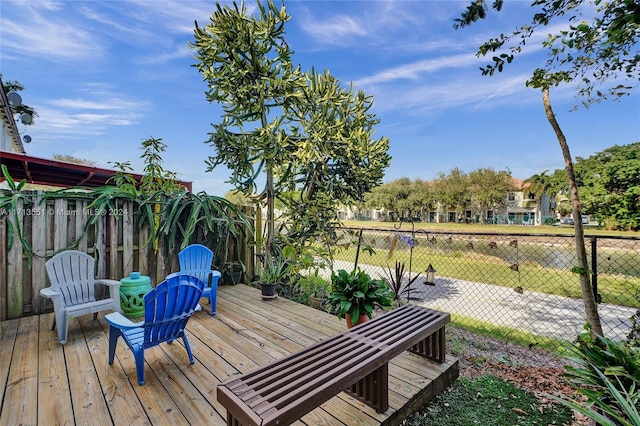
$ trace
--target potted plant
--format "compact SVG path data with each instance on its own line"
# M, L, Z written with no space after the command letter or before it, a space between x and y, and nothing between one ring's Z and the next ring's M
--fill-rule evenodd
M375 308L387 308L393 305L394 295L393 291L389 289L388 285L383 279L373 279L366 273L360 269L354 270L350 273L344 270L340 270L331 276L331 292L328 297L327 304L330 307L331 311L341 318L346 318L348 327L350 328L371 318Z
M265 300L273 299L277 297L276 290L277 286L282 283L287 275L287 264L282 258L274 257L264 267L260 276L260 281L262 297Z
M303 297L303 302L317 309L321 309L326 299L328 293L329 285L328 280L319 275L319 270L315 270L313 273L301 276L298 281L297 284Z

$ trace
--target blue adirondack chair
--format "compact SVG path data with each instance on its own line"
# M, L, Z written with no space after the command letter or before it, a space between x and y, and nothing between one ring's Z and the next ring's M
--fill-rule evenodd
M180 267L180 274L188 274L196 277L202 281L205 285L203 292L202 297L208 297L210 301L211 315L215 315L216 311L217 293L218 282L221 276L220 272L212 269L212 265L214 254L210 249L203 245L197 244L193 244L188 246L179 252L178 256Z
M159 284L144 296L144 321L134 323L120 313L113 313L105 316L105 320L110 324L109 335L109 350L108 361L109 365L113 364L118 338L122 337L134 354L138 381L140 385L144 385L144 350L158 345L163 342L170 342L182 337L191 365L194 361L185 331L186 324L196 309L205 284L195 276L176 274Z

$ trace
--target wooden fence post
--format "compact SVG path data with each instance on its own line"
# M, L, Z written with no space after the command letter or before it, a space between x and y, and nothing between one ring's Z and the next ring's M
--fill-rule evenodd
M14 215L11 211L6 221L12 225L14 231L12 235L9 235L9 250L7 254L7 296L6 300L8 307L8 319L18 318L22 316L23 312L22 266L23 248L18 233L18 227L22 230L24 223L24 218L25 214L24 205L22 200L18 200L16 206L18 215Z
M32 301L32 309L34 313L44 313L46 306L46 299L40 296L40 289L48 286L46 275L45 265L47 252L47 222L46 207L43 203L42 207L37 207L34 211L44 213L31 215L32 237L31 245L33 254L31 271ZM31 201L31 206L41 206L38 199L41 194L39 191L38 195L33 197Z

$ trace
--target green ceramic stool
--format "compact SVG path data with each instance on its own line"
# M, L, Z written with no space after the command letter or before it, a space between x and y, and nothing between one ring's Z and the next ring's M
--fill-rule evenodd
M151 281L149 276L141 276L140 272L132 272L129 277L121 279L120 294L121 308L125 317L138 317L144 315L144 295L151 290Z

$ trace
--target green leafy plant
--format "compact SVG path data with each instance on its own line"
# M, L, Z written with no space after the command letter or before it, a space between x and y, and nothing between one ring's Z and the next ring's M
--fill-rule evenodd
M263 284L280 284L284 281L288 274L288 268L287 263L284 258L278 257L273 257L270 262L266 263L260 276L260 282Z
M328 280L319 275L319 271L317 269L306 275L302 275L298 280L296 284L300 291L302 302L307 303L312 298L325 298L329 292L329 288L330 288Z
M132 168L129 162L114 162L118 170L105 186L93 188L83 187L73 187L45 193L40 202L57 199L80 200L88 202L86 209L91 212L80 237L76 238L76 243L93 227L97 227L107 214L116 212L126 203L130 203L133 215L137 217L138 229L149 229L149 235L143 246L158 248L161 241L167 253L173 253L178 249L197 242L214 248L215 257L214 264L220 267L228 262L241 258L242 242L248 234L253 234L253 221L237 206L221 197L211 196L203 192L196 194L187 191L176 179L175 173L163 169L161 155L167 147L160 139L150 138L142 142L143 158L145 165L142 182L138 182L130 173ZM18 215L31 199L22 192L25 181L16 184L9 174L6 166L2 165L2 170L9 188L0 190L0 215L12 215L13 219L8 221L9 236L13 238L14 233L18 236L29 259L33 255L30 245L22 236ZM229 247L235 247L236 253L230 258ZM121 215L113 214L117 221ZM70 247L60 248L64 251Z
M0 189L0 216L8 216L9 220L7 221L8 239L11 243L17 237L28 256L30 261L32 252L29 242L24 238L21 227L20 215L22 214L22 211L30 201L21 191L27 181L23 178L20 182L16 183L11 176L5 164L1 165L2 173L8 185L9 189ZM13 247L10 243L9 248Z
M574 400L566 400L556 397L554 399L586 415L600 424L607 425L627 425L640 426L640 351L640 347L634 345L630 342L624 341L615 342L608 338L592 336L587 325L587 332L580 335L576 344L569 347L569 359L575 364L565 367L567 371L566 376L577 392L587 398L585 403Z
M384 280L380 279L372 279L368 274L358 268L350 273L344 270L340 270L331 276L331 292L327 300L327 304L332 312L336 314L338 317L343 318L348 314L355 320L361 315L366 315L371 319L375 307L384 308L392 306L395 295Z
M304 73L293 61L293 53L285 39L285 25L291 18L284 6L279 7L271 0L257 2L257 7L250 10L241 2L223 6L219 4L204 27L196 23L194 38L190 45L195 51L196 67L208 85L206 100L221 104L225 112L220 123L214 124L208 143L215 148L216 154L205 160L209 170L225 165L230 173L229 184L263 204L266 210L264 252L267 262L278 253L276 226L287 225L288 238L295 240L297 246L310 245L332 231L338 204L362 200L370 189L380 184L391 159L388 154L389 140L385 136L374 140L375 128L379 121L371 111L374 98L352 88L345 88L338 79L326 71L320 74L314 70ZM276 202L283 202L284 208L276 215ZM264 177L264 190L258 193L257 185Z

